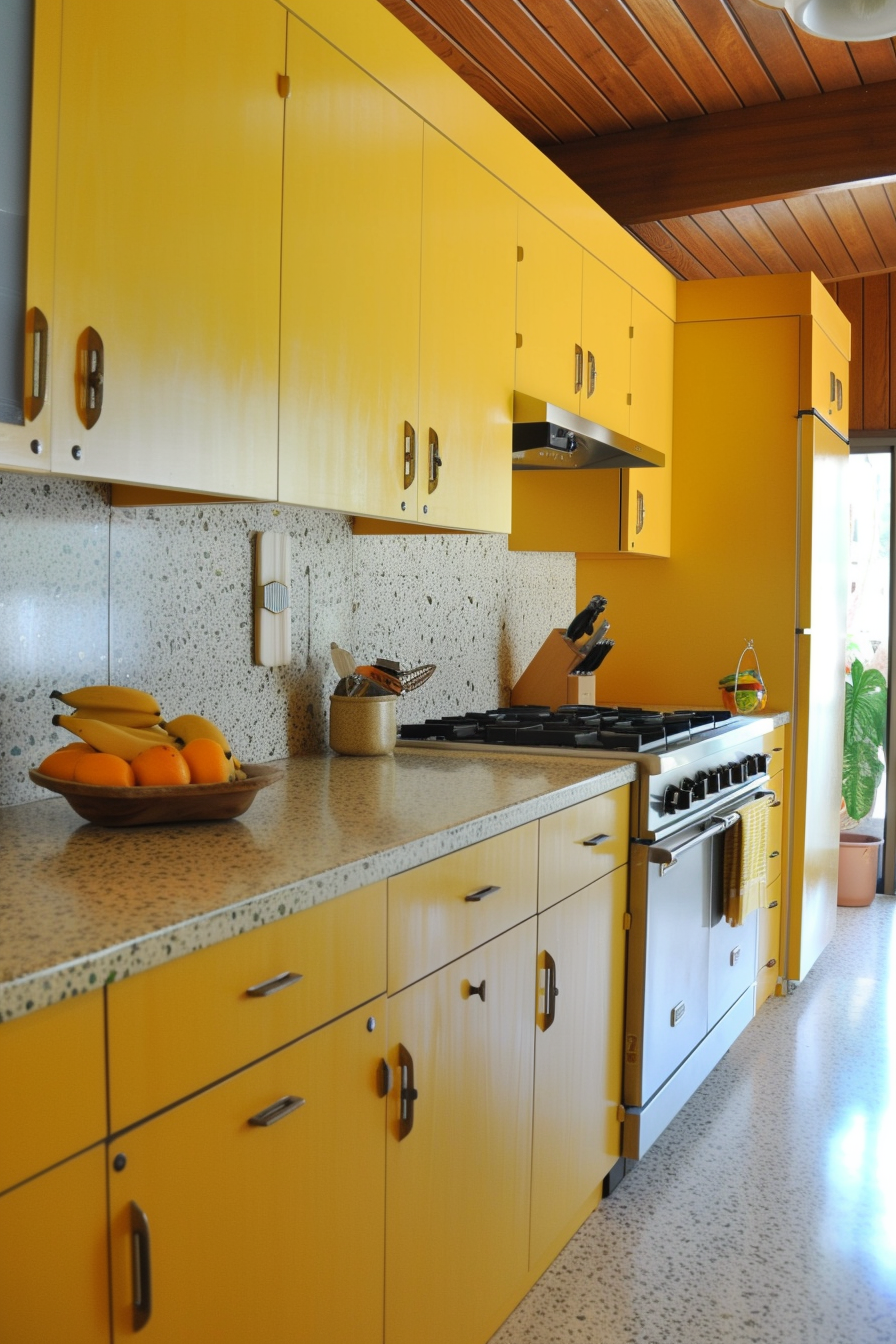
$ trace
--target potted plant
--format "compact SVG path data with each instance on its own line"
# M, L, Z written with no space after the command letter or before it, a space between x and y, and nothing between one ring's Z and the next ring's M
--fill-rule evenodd
M857 825L871 813L884 769L883 751L886 738L887 714L887 684L883 675L878 669L866 668L857 657L853 662L846 682L842 794L845 813ZM838 905L870 905L876 891L879 853L882 838L852 830L842 830L840 840L840 868L838 886Z

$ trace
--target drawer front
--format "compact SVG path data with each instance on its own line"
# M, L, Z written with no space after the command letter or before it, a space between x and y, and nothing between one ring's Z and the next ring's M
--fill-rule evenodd
M494 937L536 913L538 854L538 822L532 822L388 879L388 992L392 994Z
M0 1088L4 1100L0 1110L0 1192L102 1139L106 1132L104 1016L103 992L95 991L0 1025Z
M782 863L783 829L783 775L778 775L769 781L769 788L775 792L775 798L769 805L768 832L767 883L770 884L780 878Z
M763 751L771 755L771 759L768 769L770 776L774 776L784 770L785 740L786 729L783 725L764 735L763 742Z
M226 1075L385 991L386 882L380 882L112 985L108 991L108 1025L111 1126L113 1133Z
M630 788L625 786L551 815L540 820L538 909L545 909L629 861Z

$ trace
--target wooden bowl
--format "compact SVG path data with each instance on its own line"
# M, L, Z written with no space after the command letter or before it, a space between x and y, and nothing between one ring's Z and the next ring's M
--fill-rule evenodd
M103 786L57 779L30 769L29 776L34 783L62 795L77 814L89 822L110 827L225 820L239 816L248 809L259 791L282 778L284 770L274 765L242 764L248 778L231 783L120 787Z

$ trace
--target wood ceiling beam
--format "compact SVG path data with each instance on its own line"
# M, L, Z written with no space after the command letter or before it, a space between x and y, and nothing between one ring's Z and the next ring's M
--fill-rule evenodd
M896 80L670 122L660 126L617 133L545 149L545 153L621 224L631 225L804 194L828 187L843 187L896 176L896 84Z

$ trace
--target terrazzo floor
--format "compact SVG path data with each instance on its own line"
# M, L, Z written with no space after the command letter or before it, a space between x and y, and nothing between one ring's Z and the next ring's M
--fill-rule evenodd
M892 1344L896 1332L896 898L879 895L870 908L838 910L837 933L809 975L789 998L771 1000L641 1161L581 1229L500 1330L491 1344Z

